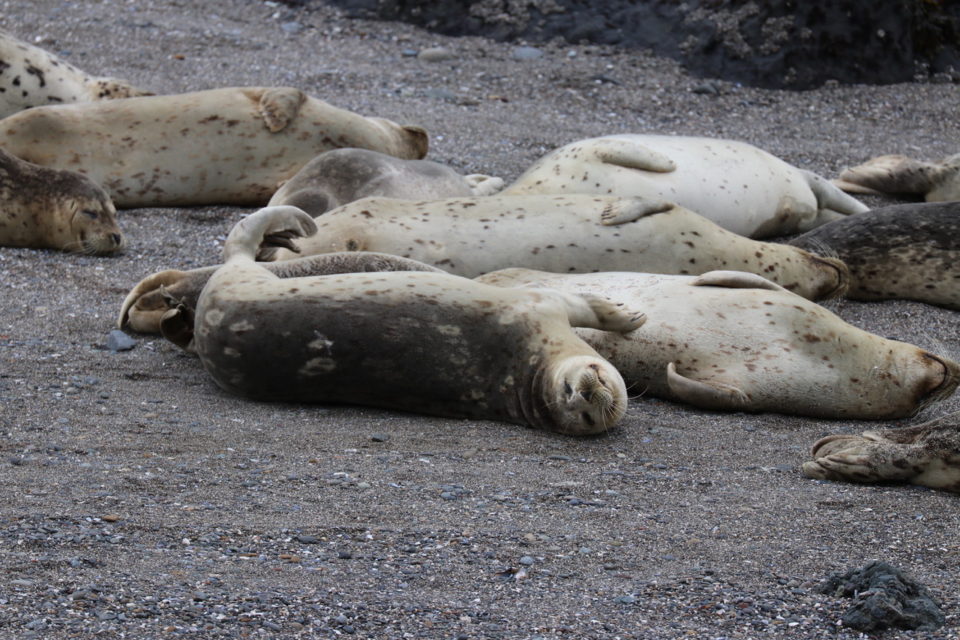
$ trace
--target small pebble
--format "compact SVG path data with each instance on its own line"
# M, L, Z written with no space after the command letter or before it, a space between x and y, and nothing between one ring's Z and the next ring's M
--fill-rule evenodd
M514 60L520 61L537 59L543 57L543 52L538 48L526 46L521 46L513 49L511 56Z
M447 61L455 58L454 52L444 47L434 47L430 48L424 49L417 54L417 58L426 62L438 62Z
M115 329L109 333L107 341L107 348L112 352L116 353L116 352L132 350L137 344L137 340L132 338L122 331Z

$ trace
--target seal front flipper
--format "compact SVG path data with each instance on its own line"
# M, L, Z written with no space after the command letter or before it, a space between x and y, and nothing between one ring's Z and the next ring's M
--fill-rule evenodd
M762 289L788 292L785 288L759 275L747 272L720 270L716 270L702 274L691 282L689 286L714 286L730 288L753 289Z
M605 206L601 214L601 223L605 226L611 226L633 222L650 215L669 211L676 206L672 203L665 201L640 197L621 198Z
M670 391L680 400L701 408L709 409L742 410L746 409L749 402L748 395L738 388L734 386L716 382L705 382L693 380L677 373L675 365L672 361L667 367L667 380Z
M642 326L646 322L647 316L641 312L629 311L621 304L600 296L591 294L572 294L550 289L545 289L551 294L561 298L565 304L570 325L574 327L590 328L621 333L627 333Z
M620 166L625 168L664 173L675 171L678 167L668 156L635 142L617 139L599 139L592 149L597 158L603 163Z
M503 189L504 183L502 178L491 176L484 174L467 174L464 178L473 195L478 197L496 194Z
M297 115L307 96L301 90L290 87L280 87L266 90L261 97L259 103L259 112L267 129L273 133L283 130Z

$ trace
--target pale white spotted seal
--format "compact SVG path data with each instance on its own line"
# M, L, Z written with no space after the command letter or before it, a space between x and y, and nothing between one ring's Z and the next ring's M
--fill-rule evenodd
M854 327L827 310L751 273L719 271L692 277L624 273L556 274L520 269L509 269L476 278L481 282L503 286L547 287L569 293L601 295L630 308L643 308L649 319L643 326L627 336L578 328L576 332L617 368L632 391L684 402L703 408L738 411L766 411L832 418L877 419L903 417L953 393L957 385L960 365L909 344L886 339Z
M102 255L115 253L123 249L125 242L117 224L114 207L104 190L84 176L74 172L44 168L21 160L0 149L0 245L16 247L49 248L82 253Z
M354 273L282 280L253 261L259 244L270 234L303 235L316 231L313 219L295 207L270 207L253 214L236 225L224 245L224 265L216 271L202 291L196 311L194 344L204 368L224 390L258 399L362 404L445 416L497 419L576 435L605 432L624 415L627 398L621 375L573 333L570 325L629 332L642 324L643 314L632 314L605 300L560 293L501 289L444 273L420 272Z
M575 194L567 196L493 196L420 202L371 197L342 206L317 218L318 234L293 242L303 255L343 251L376 251L411 258L468 278L506 267L517 266L556 272L629 271L683 274L697 274L716 269L735 269L760 274L803 296L816 300L838 294L846 286L846 267L838 260L818 257L794 247L751 240L725 230L687 209L644 199ZM261 251L261 259L289 259L299 254L281 249Z
M859 300L909 299L960 310L960 202L940 203L911 203L880 208L820 227L791 240L790 244L813 252L840 258L850 268L851 282L845 296Z
M683 136L624 134L583 140L561 147L542 158L503 191L504 195L583 193L622 196L637 196L666 200L695 211L727 230L750 238L763 238L805 231L845 215L865 211L867 207L814 173L799 169L764 151L746 143L730 140Z
M337 149L320 154L282 185L269 201L268 206L293 205L315 217L342 205L365 197L376 196L415 200L432 200L462 196L478 196L491 195L503 187L503 179L480 174L461 175L447 166L427 160L407 160L365 149Z
M921 195L929 202L960 201L960 154L955 154L938 163L920 161L901 155L887 155L876 157L859 166L845 169L834 183L847 192L864 194Z
M116 327L143 333L163 333L167 339L186 349L192 339L194 311L202 289L220 265L187 270L165 270L149 275L140 281L124 299ZM368 252L346 252L311 256L288 261L260 263L263 267L279 278L291 278L361 272L401 271L427 271L444 273L440 269L411 260L392 255ZM179 308L180 314L169 315L170 311Z
M121 80L104 77L94 77L41 48L22 42L8 33L0 32L0 118L4 118L14 113L31 107L54 104L84 102L149 95L151 93L136 88Z
M368 118L333 106L291 87L273 88L231 88L85 104L42 107L26 110L4 119L0 131L0 147L35 164L81 172L105 187L118 207L224 204L254 206L266 203L281 181L288 179L320 152L342 147L369 148L405 158L421 158L427 153L427 133L418 126L402 126L381 118Z
M960 494L960 414L955 413L916 426L868 431L858 435L832 435L815 442L812 451L813 460L802 464L802 472L810 478L866 483L887 482L905 482Z

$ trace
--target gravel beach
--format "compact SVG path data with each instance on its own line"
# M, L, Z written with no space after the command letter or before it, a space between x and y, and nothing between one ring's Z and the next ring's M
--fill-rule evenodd
M851 601L816 592L827 576L882 559L929 587L948 624L935 633L888 631L883 638L955 638L960 630L958 496L909 486L863 486L808 480L798 471L814 441L827 434L892 425L781 416L706 412L636 394L624 422L604 437L576 439L494 422L442 419L363 408L255 403L226 395L211 382L196 360L156 337L137 335L134 349L112 353L106 343L126 292L144 276L164 268L192 268L216 263L226 233L250 208L126 209L119 217L130 246L119 258L100 258L0 247L0 476L6 488L0 496L0 637L5 638L597 638L725 638L850 639L867 637L838 623ZM334 8L245 0L204 3L174 0L21 0L0 2L0 27L94 74L117 76L160 94L239 85L293 85L340 107L427 128L432 138L429 159L511 180L547 151L580 138L624 132L705 135L745 140L826 177L881 153L903 153L933 161L958 151L960 91L955 83L836 86L801 92L762 90L688 76L676 62L640 52L553 42L530 49L480 38L446 38L403 24L348 20ZM960 313L918 303L837 301L827 306L861 328L960 360ZM911 425L960 409L957 395L893 426ZM415 55L435 46L450 53L431 61ZM895 202L871 196L871 207Z

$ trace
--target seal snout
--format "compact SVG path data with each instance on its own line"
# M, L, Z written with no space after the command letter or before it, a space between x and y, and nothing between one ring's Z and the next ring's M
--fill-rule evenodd
M923 396L923 406L946 398L953 394L960 382L960 365L953 361L927 352L922 353L924 360L933 367L935 372L927 378L930 383L924 391Z
M626 414L626 389L621 377L611 365L597 359L584 356L580 358L574 358L567 362L561 372L562 376L556 419L559 431L572 435L585 435L602 433L608 430Z
M851 279L849 268L843 261L837 258L831 258L818 256L814 254L810 254L814 264L827 268L822 270L829 279L817 290L815 299L831 299L843 296L849 288Z

